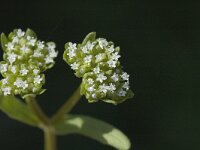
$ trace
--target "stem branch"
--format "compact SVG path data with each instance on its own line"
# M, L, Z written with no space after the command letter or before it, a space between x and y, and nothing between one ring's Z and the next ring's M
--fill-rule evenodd
M44 137L45 147L44 145L45 150L57 150L57 145L56 138L55 129L52 125L58 121L62 117L67 113L71 111L72 109L77 103L80 99L81 98L80 91L80 85L72 95L57 112L52 118L47 117L42 110L38 104L35 98L31 96L28 97L27 96L26 101L31 110L33 111L40 121L42 126L40 127L43 129L44 133Z
M44 149L47 150L57 150L56 140L56 136L54 127L51 126L50 118L46 116L38 104L35 98L30 96L26 98L26 101L31 110L33 111L38 118L41 123L41 129L43 130L44 134Z
M54 116L53 116L51 121L54 123L56 122L67 113L71 111L72 109L77 103L80 99L81 98L80 91L80 86L79 86L69 99L64 103Z
M28 105L30 108L35 114L38 118L42 124L47 125L48 125L50 121L49 120L49 119L44 113L38 104L35 98L33 97L27 97L26 102L27 100Z

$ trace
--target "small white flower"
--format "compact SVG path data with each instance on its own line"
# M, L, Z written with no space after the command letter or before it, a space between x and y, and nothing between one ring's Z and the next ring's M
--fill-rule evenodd
M23 76L26 75L27 75L28 71L27 69L23 68L24 69L20 70L20 72Z
M81 64L79 64L75 62L69 66L71 66L71 69L76 70L77 70L80 65Z
M83 53L87 54L89 52L87 46L83 46L82 49Z
M9 57L7 58L10 63L13 64L11 63L15 62L17 55L15 53L11 53L7 56Z
M25 35L25 31L24 33L21 29L18 29L17 32L16 32L18 37L21 37Z
M93 84L94 82L95 81L91 78L87 79L87 81L89 84Z
M38 41L37 44L38 49L40 50L44 48L44 46L45 46L43 41Z
M33 57L42 57L43 55L39 50L35 50L33 54Z
M9 42L9 43L4 46L6 46L8 50L14 50L14 43Z
M93 70L93 71L95 74L99 74L100 72L100 70L99 65L97 68L96 66Z
M4 87L6 88L2 88L3 93L6 97L6 95L10 95L11 93L11 87Z
M107 39L100 38L96 40L98 41L100 48L101 46L101 49L105 48L108 44L109 43L105 40Z
M111 77L112 80L116 82L117 81L119 80L119 77L117 73L114 73Z
M1 64L0 66L0 70L2 73L7 71L8 64Z
M58 53L57 51L53 51L53 50L49 52L49 56L52 58L53 58L57 57Z
M50 42L52 43L47 43L47 49L51 51L54 51L56 47L55 43L54 43Z
M101 53L95 56L97 62L101 61L103 58L103 54Z
M125 82L123 86L122 87L127 90L129 90L130 86L129 87L129 82Z
M39 70L38 69L34 69L33 72L36 76L39 72Z
M116 52L111 55L111 59L115 60L119 60L117 59L121 57L118 53L119 52Z
M119 91L118 95L121 96L125 96L126 95L126 91L120 90L122 91Z
M90 63L92 59L92 55L89 55L85 57L84 60L86 63Z
M69 49L69 52L66 54L70 57L68 58L74 58L72 57L76 56L75 50Z
M34 37L27 36L28 44L32 46L35 46L36 40Z
M104 84L102 85L100 85L99 88L101 92L106 93L107 93L108 87Z
M38 74L35 78L34 76L34 84L40 84L43 79L44 78L41 78Z
M112 45L108 48L107 49L110 53L114 52L114 46Z
M123 80L129 80L129 76L125 71L121 76Z
M46 56L45 59L44 59L46 64L53 63L54 62L53 58L52 58L48 56Z
M113 68L117 67L116 66L117 61L113 60L110 60L106 63L108 63L109 67Z
M28 86L27 81L23 81L21 78L17 78L17 79L14 83L15 86L19 88L26 89Z
M19 39L16 35L14 38L13 36L12 43L18 43L19 41Z
M87 91L92 92L95 90L94 85L90 87L87 89Z
M87 46L88 50L92 50L94 46L94 43L88 43Z
M99 74L98 73L96 80L102 83L103 81L107 79L107 77L103 75L105 74L103 73Z
M30 50L30 48L28 46L24 45L19 49L24 53L28 53Z
M8 84L8 79L6 78L1 80L3 85Z
M73 51L77 49L76 44L76 43L69 42L69 46L68 49Z
M111 83L110 84L108 87L108 90L112 92L114 92L116 90L116 86Z

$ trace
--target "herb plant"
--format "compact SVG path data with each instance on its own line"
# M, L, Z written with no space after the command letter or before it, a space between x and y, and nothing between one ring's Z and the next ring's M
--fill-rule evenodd
M68 100L61 107L54 115L50 117L45 114L37 103L36 97L44 92L43 86L45 83L45 71L53 67L55 63L54 59L58 56L58 51L56 51L56 44L53 42L45 42L38 39L35 33L31 29L27 29L25 32L20 29L16 29L7 36L3 33L1 35L1 42L3 53L3 61L0 62L0 71L3 77L0 81L0 109L11 118L32 126L37 127L44 131L45 146L45 150L57 150L56 136L72 134L80 134L91 138L120 150L129 150L131 145L128 137L118 129L111 125L100 120L87 116L70 114L70 112L80 99L83 94L90 103L101 101L116 105L124 101L133 97L133 93L130 89L129 82L129 75L124 71L122 66L119 61L120 56L119 52L121 48L115 47L113 42L109 42L103 38L96 38L96 33L94 32L89 33L85 38L82 43L78 44L70 42L65 44L65 50L63 56L64 61L75 71L75 75L79 78L83 78L81 84Z

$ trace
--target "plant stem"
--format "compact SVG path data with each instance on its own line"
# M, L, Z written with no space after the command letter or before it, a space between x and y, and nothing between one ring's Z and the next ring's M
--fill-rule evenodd
M72 109L77 103L80 99L81 98L80 91L80 85L75 91L71 97L65 102L63 106L61 106L61 107L57 112L52 118L51 120L54 124L56 122L67 113L71 111Z
M43 125L48 125L50 121L50 120L44 113L38 104L35 98L33 97L27 97L26 100L28 104L28 105L30 108L35 114Z
M45 145L44 149L47 150L57 150L57 143L56 138L55 131L53 127L47 127L45 128L44 129L44 141L45 143L44 147Z
M31 96L27 97L26 100L26 101L28 105L38 118L40 120L41 124L41 128L43 129L44 133L44 139L45 145L44 143L45 150L57 150L57 146L56 139L55 129L52 125L58 121L62 117L67 113L71 111L72 109L77 103L80 99L81 98L80 91L80 86L79 86L72 95L65 103L57 112L52 118L47 117L42 110L38 104L35 98Z
M54 127L51 127L51 123L50 118L46 116L38 104L35 98L30 96L26 98L26 101L28 105L38 118L40 120L41 124L40 126L44 133L44 149L47 150L57 150L56 139L55 131Z

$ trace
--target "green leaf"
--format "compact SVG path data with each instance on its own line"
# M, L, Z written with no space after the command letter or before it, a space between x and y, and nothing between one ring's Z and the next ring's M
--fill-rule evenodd
M19 121L32 126L38 126L38 122L39 122L37 118L31 111L27 105L26 105L18 99L12 96L0 96L0 110L1 110L11 118Z
M8 42L6 35L3 33L1 35L1 45L4 52L6 48L5 46Z
M87 35L86 36L83 41L82 44L84 45L89 41L94 41L96 37L96 32L92 32Z
M63 135L70 134L74 133L83 135L89 137L98 141L103 144L109 145L119 150L126 150L130 149L131 145L130 141L129 140L125 134L120 131L120 130L109 124L100 120L90 117L82 115L66 115L61 122L56 125L56 133L59 135Z
M32 30L28 28L26 31L26 35L28 35L32 37L37 38L37 37L36 33Z

